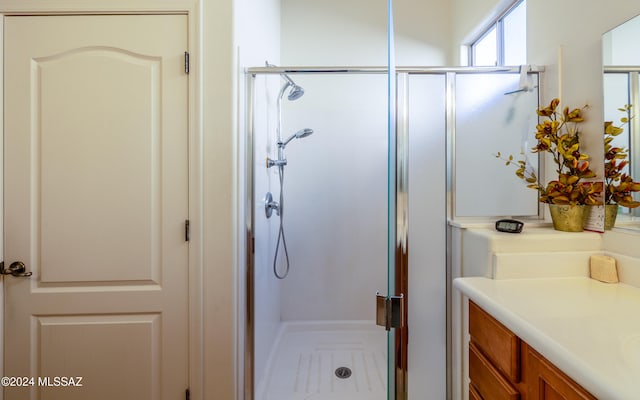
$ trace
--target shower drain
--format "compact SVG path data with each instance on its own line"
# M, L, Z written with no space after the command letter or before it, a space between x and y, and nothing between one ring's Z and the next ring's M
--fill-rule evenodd
M345 379L349 378L352 374L352 372L350 368L346 367L338 367L335 371L335 375L339 378L341 379Z

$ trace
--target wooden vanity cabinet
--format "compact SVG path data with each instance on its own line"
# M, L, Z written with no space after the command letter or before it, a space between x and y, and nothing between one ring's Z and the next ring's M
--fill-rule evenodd
M473 302L469 300L469 331L470 335L469 352L469 400L595 400L596 399L494 318Z

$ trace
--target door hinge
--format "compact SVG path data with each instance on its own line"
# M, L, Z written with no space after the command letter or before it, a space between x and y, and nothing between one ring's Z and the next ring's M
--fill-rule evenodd
M185 51L184 54L184 63L185 73L188 74L189 74L190 70L190 56L188 51Z
M400 328L404 326L404 298L403 294L396 296L383 296L376 292L376 324L380 326L384 326L386 330L390 330L392 328Z
M187 389L185 391L185 400L190 400L190 391L191 390Z
M185 220L185 241L190 241L190 222L187 218L187 220Z

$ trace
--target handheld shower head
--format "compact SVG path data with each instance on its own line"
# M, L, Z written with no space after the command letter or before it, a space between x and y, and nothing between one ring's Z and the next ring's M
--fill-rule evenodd
M307 128L305 128L298 131L294 134L289 137L286 141L282 142L281 147L284 148L288 143L294 139L297 139L304 138L314 133L313 129Z

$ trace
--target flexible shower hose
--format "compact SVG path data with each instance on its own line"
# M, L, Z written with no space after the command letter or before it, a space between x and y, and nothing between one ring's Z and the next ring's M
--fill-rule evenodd
M283 225L283 202L284 198L283 194L284 172L284 165L278 165L280 187L279 202L279 225L278 236L275 251L273 262L273 271L276 278L280 279L284 279L288 275L289 271L289 259ZM284 272L281 276L278 271L277 264L279 250L281 241L282 242L286 261Z

